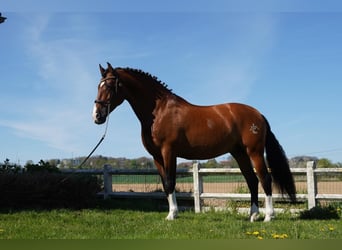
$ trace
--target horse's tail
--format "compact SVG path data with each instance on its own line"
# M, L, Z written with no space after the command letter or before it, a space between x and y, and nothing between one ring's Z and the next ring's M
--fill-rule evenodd
M274 182L279 189L282 194L287 193L289 196L292 202L296 202L296 190L293 177L290 171L288 160L284 151L282 147L271 130L270 126L266 118L264 117L267 127L265 149L266 147L266 157L270 170L271 168L271 173Z

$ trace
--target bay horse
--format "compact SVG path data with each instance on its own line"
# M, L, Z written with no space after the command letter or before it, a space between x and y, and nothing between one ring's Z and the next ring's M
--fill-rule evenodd
M179 157L191 160L200 160L213 158L228 152L235 158L247 183L251 195L250 222L256 221L259 212L258 203L258 182L260 181L266 195L265 200L265 216L264 221L269 221L275 216L272 201L272 178L282 194L287 193L292 202L296 201L296 192L294 182L285 153L272 131L266 118L254 108L243 104L235 103L230 103L208 106L200 106L194 105L174 93L162 82L150 74L137 69L125 68L113 68L109 62L106 70L99 64L102 77L98 85L98 91L93 110L93 119L96 124L103 124L111 112L125 100L127 100L141 123L141 135L143 144L147 151L152 155L162 181L169 205L169 212L166 219L171 220L177 217L178 210L175 193L176 177L176 158ZM263 153L266 152L267 166Z

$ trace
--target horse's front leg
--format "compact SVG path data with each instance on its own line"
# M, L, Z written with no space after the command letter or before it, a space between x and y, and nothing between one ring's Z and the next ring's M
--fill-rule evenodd
M171 160L169 164L162 165L159 160L155 159L155 163L158 169L160 175L162 179L163 186L165 193L166 193L169 206L169 212L166 218L166 220L173 220L177 217L178 213L178 207L176 199L175 191L176 177L176 160L174 160L174 165L173 165Z

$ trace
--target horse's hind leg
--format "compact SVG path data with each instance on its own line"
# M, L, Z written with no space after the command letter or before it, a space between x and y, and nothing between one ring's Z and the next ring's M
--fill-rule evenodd
M264 190L266 196L265 199L265 217L264 221L267 222L271 220L274 216L274 211L272 201L272 179L270 174L267 169L263 155L263 154L259 153L261 154L256 154L251 156L250 158L260 182Z
M257 220L259 212L258 201L258 179L253 170L253 167L251 163L250 159L246 153L240 153L232 153L233 156L236 160L246 181L251 194L251 202L250 217L250 221L253 222Z

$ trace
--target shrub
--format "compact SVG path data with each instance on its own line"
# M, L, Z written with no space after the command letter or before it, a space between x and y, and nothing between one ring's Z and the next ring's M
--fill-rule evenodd
M8 159L6 159L3 164L0 164L0 174L7 173L16 173L20 172L21 169L19 165L10 163L10 160Z
M48 162L46 162L42 160L40 160L38 164L33 164L29 163L25 165L25 171L31 173L43 172L46 173L60 173L60 170L54 165L52 165Z
M313 207L312 209L303 211L300 214L300 218L303 219L316 219L321 220L338 219L341 217L340 216L337 208L331 205L322 207L321 206Z
M90 206L96 201L96 195L101 189L99 181L96 177L92 176L78 175L69 175L58 173L51 173L43 171L35 173L28 172L20 174L16 173L6 173L0 174L0 207L19 209L24 208L40 208L44 209L57 208L81 208Z

